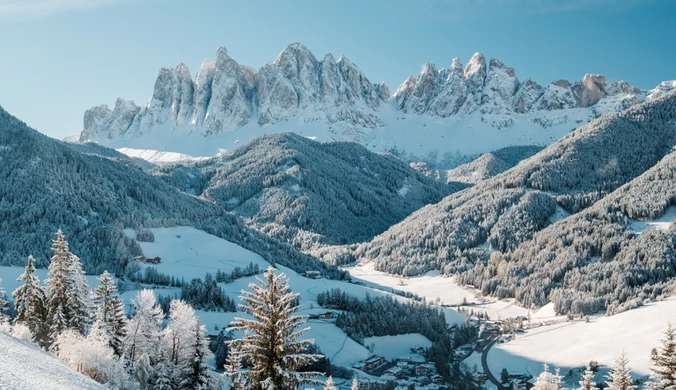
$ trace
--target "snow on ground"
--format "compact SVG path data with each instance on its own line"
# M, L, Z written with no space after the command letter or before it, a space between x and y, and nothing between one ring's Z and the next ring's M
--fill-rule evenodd
M411 348L421 347L426 348L431 347L432 343L430 340L421 334L417 333L410 333L412 334L407 334L392 336L387 336L371 337L364 339L364 343L366 346L370 346L375 354L384 356L387 360L393 360L402 357L407 357L417 355L411 352Z
M486 312L491 320L497 320L509 318L514 318L518 316L528 316L528 310L514 303L514 299L503 299L505 300L491 301L487 301L483 303L472 304L461 306L467 310L473 310L476 312Z
M628 225L628 228L637 234L641 234L645 230L649 228L653 228L664 231L668 230L673 223L676 218L676 206L670 206L662 216L656 219L652 220L637 220L631 219Z
M464 298L470 302L475 301L475 294L457 284L455 277L446 277L441 275L439 271L431 271L421 276L402 278L396 275L390 275L380 271L375 270L372 262L344 268L344 270L348 271L353 279L360 280L375 288L382 287L388 287L407 292L414 293L429 300L427 301L435 302L438 297L441 304L446 304L453 305L462 303ZM399 285L401 281L405 285Z
M130 157L142 159L155 164L166 164L189 160L196 161L206 159L206 157L193 157L193 156L181 153L144 149L137 149L122 147L124 148L118 148L117 151Z
M660 345L660 340L669 323L676 323L676 299L673 298L665 301L654 303L609 317L593 318L589 324L584 321L567 322L528 330L526 334L518 334L515 340L495 345L488 354L488 363L493 373L499 373L504 366L512 373L528 373L535 376L541 372L543 363L562 368L562 372L575 367L580 367L592 360L596 360L603 365L611 365L615 358L625 350L635 374L641 376L649 374L651 349Z
M548 220L550 224L553 224L557 222L570 216L571 214L569 213L557 204L555 212L550 216Z
M69 390L73 389L86 390L97 390L107 388L78 373L45 352L36 347L15 338L4 333L0 332L0 389L7 390Z
M230 272L237 266L244 268L251 263L258 264L263 270L270 264L259 255L228 241L199 230L189 227L174 227L149 229L154 233L155 242L139 242L145 256L150 258L159 256L162 263L152 266L162 273L182 277L187 281L196 278L203 278L208 271L214 275L219 269L224 272ZM135 239L135 232L131 229L126 229L124 234Z
M470 372L473 374L479 373L483 373L482 360L481 362L482 353L475 351L462 361L460 367L463 372Z
M356 141L376 152L401 151L413 161L427 160L433 164L438 164L445 168L452 168L468 161L466 156L475 156L508 146L519 145L548 145L559 139L572 129L591 120L594 116L592 109L580 108L565 110L543 111L539 110L524 115L516 114L510 115L508 120L513 121L513 125L505 128L493 127L491 123L505 120L501 115L482 114L478 111L466 116L454 116L447 118L432 117L425 115L408 115L396 109L393 103L381 106L379 114L384 126L371 129L361 129L343 122L328 124L324 121L306 120L302 115L264 128L254 121L234 131L225 131L207 138L190 128L176 129L169 125L159 125L144 134L112 139L103 138L95 140L106 146L119 149L129 147L140 150L161 150L196 156L213 156L224 150L231 151L240 144L248 142L263 134L291 132L320 141ZM536 122L547 122L546 129Z

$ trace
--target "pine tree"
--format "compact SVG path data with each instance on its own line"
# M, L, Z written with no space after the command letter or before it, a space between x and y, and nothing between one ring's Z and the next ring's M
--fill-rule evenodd
M336 388L333 381L332 376L329 376L327 380L325 385L324 390L336 390Z
M598 390L595 380L595 375L588 363L585 369L584 374L579 382L580 390Z
M14 323L26 325L31 332L35 341L39 344L44 346L47 342L49 331L47 324L47 314L45 304L45 292L39 284L39 280L34 274L35 269L33 256L29 256L25 270L17 280L24 283L24 284L16 289L12 294L14 298L17 315Z
M225 376L230 380L230 390L244 390L246 387L245 379L242 374L242 354L240 348L241 340L234 340L229 343L229 351L226 362L226 371Z
M282 273L276 275L274 267L270 266L264 274L264 280L257 278L258 284L252 283L248 285L254 292L244 291L240 297L243 303L239 306L241 310L251 315L254 319L235 318L228 329L230 331L242 331L244 335L241 341L230 342L230 346L236 346L247 359L251 369L242 372L248 383L249 388L256 390L271 388L278 390L295 390L300 384L307 383L322 384L313 378L321 374L316 372L301 372L297 370L320 359L322 355L306 354L308 347L313 344L313 340L300 340L309 328L297 329L306 322L307 317L292 315L301 308L294 304L299 294L291 292L287 277Z
M116 283L110 274L105 270L98 279L101 284L95 291L94 304L102 310L102 320L106 325L110 345L116 355L121 356L123 352L123 342L126 335L126 324L127 320L124 311L124 304L117 291Z
M214 390L220 388L220 383L216 382L216 378L212 377L209 371L208 361L212 356L211 352L208 347L208 339L206 335L206 327L197 321L193 327L193 343L189 349L189 365L184 370L184 378L180 388L187 390L195 389Z
M54 341L56 336L61 332L69 327L70 321L69 313L63 310L68 307L69 299L69 279L70 253L68 249L68 244L63 235L62 231L59 229L56 234L56 238L53 242L51 249L53 253L48 269L50 278L46 279L45 282L48 287L47 294L47 316L50 327L50 339L48 344Z
M68 293L69 327L85 335L89 324L88 298L89 292L84 270L78 257L70 253L68 265Z
M51 319L49 333L48 338L50 347L62 332L68 328L68 324L63 310L61 305L59 304L54 311Z
M607 376L608 390L634 390L637 386L633 384L633 381L630 375L629 361L624 352L616 359L614 366L611 371Z
M2 280L0 277L0 324L4 323L9 321L9 316L7 315L8 307L8 302L5 298L5 291L2 286Z
M647 383L647 387L653 390L676 390L676 329L669 324L662 340L662 345L659 349L654 349L651 358L653 365L652 369L653 373L651 381Z
M359 388L359 383L357 379L355 377L352 382L351 389L352 390L358 390Z
M151 380L149 384L149 390L174 390L176 387L173 382L173 367L169 361L169 360L164 352L157 357L154 368L153 375L151 376Z

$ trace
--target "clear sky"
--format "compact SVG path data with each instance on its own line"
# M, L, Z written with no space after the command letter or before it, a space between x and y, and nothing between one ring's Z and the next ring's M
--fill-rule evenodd
M117 97L134 100L138 104L145 103L152 93L153 86L159 67L172 67L181 62L186 63L194 76L203 59L215 59L217 46L224 46L238 62L258 68L274 59L281 50L291 42L304 42L320 60L325 53L344 54L374 82L385 81L393 91L410 74L417 74L423 62L434 62L439 68L447 67L456 55L465 63L477 50L514 67L520 79L532 78L542 84L563 78L576 81L586 73L604 73L611 79L624 79L641 88L652 88L663 80L676 79L676 0L283 0L0 0L0 105L43 133L59 138L80 133L83 113L89 107L104 103L112 106Z

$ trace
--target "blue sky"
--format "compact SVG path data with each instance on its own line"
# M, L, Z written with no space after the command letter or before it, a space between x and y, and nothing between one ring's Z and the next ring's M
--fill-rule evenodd
M0 0L0 105L42 132L57 138L80 133L83 113L89 107L104 103L112 105L118 96L144 104L150 96L159 68L185 62L194 75L204 59L215 59L216 47L225 46L236 61L258 68L271 60L288 44L297 41L304 42L319 59L326 53L345 54L374 82L385 81L393 91L410 74L417 74L422 64L428 61L445 68L456 55L465 63L474 52L479 51L514 67L520 79L531 78L543 84L562 78L575 80L587 73L604 73L611 79L624 79L641 88L652 88L663 80L676 79L676 1L667 0L270 0Z

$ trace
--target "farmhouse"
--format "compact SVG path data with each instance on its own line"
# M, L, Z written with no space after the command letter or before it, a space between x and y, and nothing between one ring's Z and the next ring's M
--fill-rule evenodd
M312 279L319 279L322 277L320 271L309 270L311 271L305 271L305 276Z

